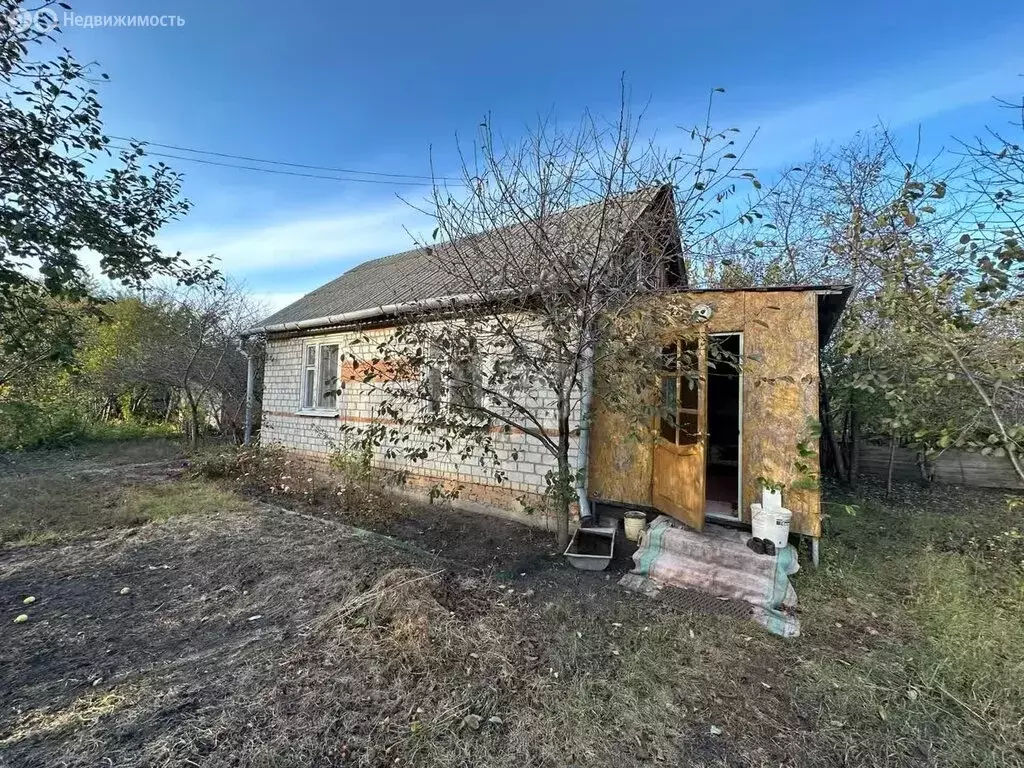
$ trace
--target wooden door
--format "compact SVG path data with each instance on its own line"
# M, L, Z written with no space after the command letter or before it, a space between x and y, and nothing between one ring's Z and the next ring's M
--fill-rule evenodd
M661 402L655 428L657 435L653 455L652 500L655 508L698 530L703 528L705 516L705 465L707 426L707 334L702 334L696 339L675 341L663 348L663 369L660 375Z

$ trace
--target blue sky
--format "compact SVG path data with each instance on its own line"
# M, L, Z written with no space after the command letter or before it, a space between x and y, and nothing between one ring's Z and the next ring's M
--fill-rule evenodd
M451 167L456 134L469 137L487 112L508 136L542 113L574 121L586 107L600 113L616 110L620 75L625 72L633 95L661 136L698 119L710 87L725 86L715 123L760 131L751 159L763 174L805 158L816 143L836 143L881 120L909 138L920 128L929 150L950 144L950 136L970 137L1002 118L990 102L993 96L1019 97L1024 90L1024 4L976 2L823 2L727 3L519 0L515 3L451 2L266 2L262 0L101 0L75 3L76 14L177 14L185 26L158 28L66 28L64 42L80 60L97 60L112 79L102 90L106 129L112 134L189 147L308 164L414 174L428 173L431 147L440 168ZM196 204L191 215L162 233L163 245L194 255L216 253L227 272L243 280L276 308L365 259L405 249L412 243L403 228L424 226L395 192L417 197L421 189L408 187L295 178L167 160L186 174L185 193Z

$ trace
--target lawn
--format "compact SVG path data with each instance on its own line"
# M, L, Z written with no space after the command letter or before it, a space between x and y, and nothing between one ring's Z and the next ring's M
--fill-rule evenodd
M618 588L608 574L582 574L564 566L546 535L511 523L402 501L374 490L372 482L328 479L274 454L229 455L185 463L174 444L151 442L83 452L23 454L0 464L0 765L23 766L386 766L850 766L1024 766L1024 550L1019 533L1022 500L998 492L906 487L888 501L873 487L831 497L858 506L853 517L836 506L820 569L797 575L804 636L784 641L736 619L675 613Z

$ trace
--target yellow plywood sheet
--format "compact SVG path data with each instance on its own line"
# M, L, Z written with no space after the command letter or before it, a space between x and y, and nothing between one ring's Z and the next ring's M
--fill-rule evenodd
M809 438L808 420L818 420L818 363L817 296L810 292L787 292L769 293L745 292L744 368L743 473L742 483L745 515L749 515L749 504L760 500L761 490L758 478L764 476L784 483L783 504L794 513L791 531L820 536L820 490L793 490L789 486L801 477L794 464L800 458L797 444ZM815 457L807 460L816 475L818 470ZM816 441L810 440L811 447L817 448Z
M592 406L592 417L589 459L589 492L592 497L632 505L651 507L651 493L653 450L653 435L646 424L635 423L625 415L606 409L599 395L595 394Z
M817 295L812 292L750 292L737 292L678 294L658 299L670 303L671 315L679 318L679 327L665 329L667 336L686 334L693 306L709 304L714 312L707 326L711 333L740 332L744 333L742 478L744 519L749 519L749 504L760 499L760 475L784 482L784 504L794 512L792 531L820 536L820 492L816 490L793 490L788 487L801 476L793 464L799 457L797 444L808 436L808 419L818 419ZM610 412L595 398L591 424L589 484L592 498L652 507L651 489L654 442L649 430L626 416ZM817 474L817 458L808 461Z

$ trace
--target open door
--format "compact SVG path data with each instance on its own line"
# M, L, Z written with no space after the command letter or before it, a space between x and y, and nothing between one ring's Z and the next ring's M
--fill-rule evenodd
M661 402L657 419L653 461L652 500L655 508L698 530L703 528L705 516L705 465L707 426L707 335L703 333L697 339L676 341L663 348L663 367L660 377Z

